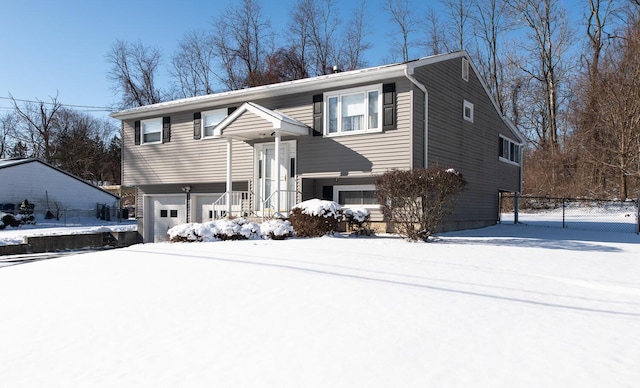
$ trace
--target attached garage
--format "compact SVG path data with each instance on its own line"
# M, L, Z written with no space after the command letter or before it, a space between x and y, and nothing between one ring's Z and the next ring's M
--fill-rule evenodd
M187 212L186 197L184 194L164 195L148 195L144 197L144 242L160 242L170 240L167 233L170 228L187 222Z

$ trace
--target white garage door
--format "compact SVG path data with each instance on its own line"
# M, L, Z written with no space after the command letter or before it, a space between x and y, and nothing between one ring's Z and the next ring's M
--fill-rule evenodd
M192 202L192 212L196 212L192 214L192 221L201 223L213 220L212 208L212 204L220 198L224 194L193 194L191 198Z
M169 229L177 225L186 223L186 199L185 195L151 195L146 198L147 207L144 209L146 230L145 237L145 241L161 242L170 240L167 234Z

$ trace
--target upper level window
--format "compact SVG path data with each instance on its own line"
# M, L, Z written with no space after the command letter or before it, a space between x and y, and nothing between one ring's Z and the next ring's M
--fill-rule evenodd
M142 138L142 144L151 143L158 143L162 141L163 118L154 118L156 119L143 120L140 122Z
M368 132L373 131L381 131L381 124L382 120L381 115L382 110L381 107L381 85L377 85L372 87L351 89L333 93L327 93L325 100L327 103L326 116L324 132L327 135L333 135Z
M520 165L521 155L521 146L507 138L500 135L499 140L499 156L501 160L515 163Z
M209 137L214 136L214 129L223 119L227 117L228 110L226 109L219 109L208 111L202 112L202 121L203 131L204 137Z
M474 121L474 104L466 100L464 100L463 109L463 116L465 120L472 122Z

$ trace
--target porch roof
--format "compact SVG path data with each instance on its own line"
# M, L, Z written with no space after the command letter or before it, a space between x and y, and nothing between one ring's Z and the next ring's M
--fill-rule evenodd
M309 127L301 122L290 117L284 114L252 102L245 102L236 110L217 125L214 131L214 137L232 138L245 141L270 137L276 133L283 135L287 135L300 136L309 134ZM247 113L251 113L256 115L271 124L270 128L252 126L231 128L230 125Z

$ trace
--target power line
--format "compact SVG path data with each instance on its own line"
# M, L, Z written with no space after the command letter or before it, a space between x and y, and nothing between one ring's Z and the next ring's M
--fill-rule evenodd
M82 105L70 104L58 103L61 105L67 107L76 108L91 109L91 111L100 111L113 112L114 110L113 108L100 106L94 106ZM50 102L33 100L29 100L6 97L0 96L0 99L31 103L40 103L49 105L53 105L55 103Z

